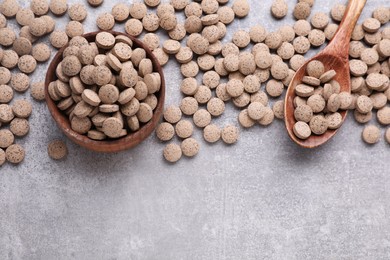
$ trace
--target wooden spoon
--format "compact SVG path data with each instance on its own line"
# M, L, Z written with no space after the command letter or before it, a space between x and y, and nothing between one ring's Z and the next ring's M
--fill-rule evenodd
M152 62L154 70L160 74L161 80L161 88L156 94L157 100L157 104L153 114L153 118L147 123L141 126L141 128L137 131L118 139L97 141L91 139L85 135L82 135L74 131L71 127L69 117L58 108L56 104L51 98L48 91L48 87L51 82L57 80L57 77L55 72L58 64L62 61L64 51L68 45L65 46L59 50L53 59L47 71L45 82L45 97L47 106L53 118L59 127L65 134L68 138L77 144L93 151L100 152L110 153L123 151L134 147L146 139L156 128L161 118L163 111L165 96L165 81L163 71L161 66L157 59L149 48L141 41L131 36L124 33L113 31L107 31L115 36L122 35L129 37L133 42L133 48L142 48L146 51L146 55ZM97 34L101 31L99 31L88 33L82 36L89 42L94 42Z
M337 130L328 130L322 135L311 135L308 139L304 140L297 138L293 131L293 127L296 122L294 115L294 106L293 102L295 97L295 87L302 82L302 79L305 74L307 64L313 60L319 60L325 65L325 71L332 69L336 71L337 74L334 79L338 81L342 92L351 92L350 80L349 60L348 59L350 38L353 30L367 0L350 0L347 7L343 18L335 35L326 48L306 62L302 67L297 70L288 88L285 99L285 124L290 138L296 143L302 147L307 148L314 148L323 144L333 137L336 134ZM342 110L341 114L344 123L347 112Z

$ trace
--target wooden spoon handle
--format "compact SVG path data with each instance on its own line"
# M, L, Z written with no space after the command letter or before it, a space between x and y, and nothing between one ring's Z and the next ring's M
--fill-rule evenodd
M350 0L347 7L343 18L335 35L329 44L326 49L328 53L337 54L340 58L348 59L349 44L351 35L354 29L358 19L365 5L366 0Z

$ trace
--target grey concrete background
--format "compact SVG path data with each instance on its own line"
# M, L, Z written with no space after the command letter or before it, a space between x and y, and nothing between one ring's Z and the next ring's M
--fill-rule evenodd
M201 152L194 160L183 159L175 165L169 165L162 158L163 145L152 136L134 150L116 154L97 154L81 148L67 140L70 153L66 160L57 162L49 159L46 152L46 144L54 138L65 138L53 122L44 104L34 103L34 111L31 120L31 133L25 138L16 141L25 146L27 153L25 162L18 166L5 165L0 170L0 259L273 259L390 259L390 174L389 145L383 141L372 147L363 144L360 138L362 128L350 117L338 134L333 140L319 149L305 150L299 148L288 139L282 122L278 121L268 128L257 127L242 131L239 142L231 147L222 144L208 145L201 141ZM287 19L275 22L268 13L272 1L251 0L252 11L248 18L234 22L229 28L229 34L240 28L246 29L258 22L271 31L283 24L292 24L291 12L295 1L289 1L290 12ZM178 83L181 78L177 64L172 61L165 68L168 90L167 104L178 104L180 97ZM99 13L110 10L115 1L106 1L99 9L90 9L85 24L86 31L96 30L94 22ZM369 0L362 16L367 18L376 6L389 4L388 0ZM229 104L228 111L218 123L236 123L237 110ZM328 12L333 4L346 1L317 1L312 10ZM46 66L41 65L33 75L32 82L44 79ZM59 18L57 28L64 28L67 17ZM123 31L123 23L115 27ZM195 136L200 140L201 134L198 130Z

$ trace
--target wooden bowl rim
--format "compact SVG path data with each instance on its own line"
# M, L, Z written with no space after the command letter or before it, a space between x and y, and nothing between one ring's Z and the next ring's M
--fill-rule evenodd
M149 48L139 40L132 36L121 32L113 31L109 30L104 32L109 32L115 36L122 35L129 37L133 42L133 46L141 48L146 51L146 55L152 62L154 70L158 72L161 78L161 85L160 89L156 94L158 102L151 120L147 123L141 126L138 131L130 133L122 138L111 140L105 140L99 141L90 139L88 136L77 133L70 126L70 122L67 116L61 111L60 111L55 103L50 97L48 91L48 87L51 81L58 79L55 72L57 66L62 60L63 51L68 47L69 43L57 51L48 68L45 79L45 99L49 110L53 118L59 127L69 139L81 146L93 151L100 152L117 152L127 150L134 147L146 139L153 132L161 118L163 111L165 96L165 80L162 68L157 59ZM91 38L96 37L97 34L104 31L96 31L81 35L91 43Z

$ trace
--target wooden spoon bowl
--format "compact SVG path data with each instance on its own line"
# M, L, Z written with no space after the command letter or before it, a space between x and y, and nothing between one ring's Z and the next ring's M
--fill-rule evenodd
M293 141L302 147L307 148L312 148L317 147L325 143L333 137L337 132L337 130L327 130L323 135L312 135L307 139L303 140L298 138L293 131L294 124L297 122L294 116L294 109L295 87L302 82L302 78L305 76L307 64L313 60L321 61L324 65L326 71L333 69L337 73L334 79L340 83L340 92L351 92L349 62L348 57L350 37L352 32L365 4L366 0L350 0L344 16L334 37L325 49L306 62L302 67L297 70L288 88L285 99L285 123L288 134ZM340 111L344 123L348 111Z
M68 45L65 46L59 50L53 59L48 69L45 80L45 97L48 108L53 118L59 127L65 134L68 138L77 144L90 150L98 152L118 152L132 148L139 144L149 136L154 131L158 124L162 115L165 98L165 81L162 68L157 59L146 45L132 36L120 32L112 31L107 31L115 36L120 35L124 35L130 38L133 42L133 48L142 48L146 51L146 55L152 62L154 71L156 71L160 74L161 80L161 87L158 93L154 94L157 96L158 102L157 106L153 112L154 113L152 119L141 127L138 131L129 133L127 136L117 139L98 141L91 139L85 135L82 135L72 130L68 116L58 109L57 105L50 97L48 91L48 85L53 81L58 80L55 71L57 66L62 60L63 52ZM99 32L98 31L82 35L89 42L95 41L96 36Z
M296 73L291 82L286 94L285 105L285 121L288 132L292 140L301 146L307 148L313 148L322 145L336 134L338 130L327 130L324 134L320 135L311 135L308 139L304 140L300 139L296 136L292 130L295 123L297 122L294 117L294 99L296 96L295 91L295 87L302 82L302 78L306 75L306 68L309 61L316 60L321 61L324 65L326 71L333 69L338 72L333 79L339 82L340 86L340 92L350 92L350 76L348 63L338 57L325 53L321 53L312 58L299 69ZM344 111L339 111L344 121L348 111Z

